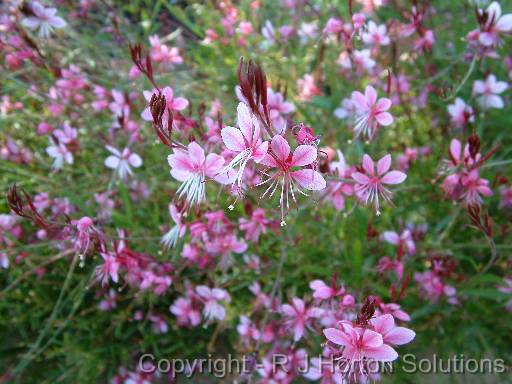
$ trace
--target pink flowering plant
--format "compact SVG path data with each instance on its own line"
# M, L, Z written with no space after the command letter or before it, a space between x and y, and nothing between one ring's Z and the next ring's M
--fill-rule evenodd
M512 5L504 1L432 1L350 0L337 2L294 0L193 1L15 0L0 3L0 179L4 190L0 205L0 383L67 382L151 383L204 382L277 384L300 383L439 382L439 376L409 371L413 359L494 358L491 382L508 382L504 369L512 364L510 328L512 305L512 189L511 156ZM480 382L468 370L443 372L446 382ZM220 372L210 364L219 359L245 362ZM188 359L186 368L161 362Z

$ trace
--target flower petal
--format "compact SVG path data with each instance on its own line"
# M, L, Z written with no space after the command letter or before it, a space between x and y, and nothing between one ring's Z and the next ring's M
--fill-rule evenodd
M310 145L299 145L295 150L292 157L292 166L304 166L308 165L312 163L316 160L317 156L317 152L316 148Z
M290 173L293 179L297 181L303 188L310 190L323 190L326 186L326 182L322 175L316 171L312 169L304 169L296 171Z
M378 161L377 168L377 173L379 177L386 173L389 169L391 165L391 155L389 154L387 154Z
M323 330L323 332L326 338L330 341L338 345L348 346L351 345L351 339L342 331L338 329L334 328L328 328Z
M401 345L406 344L413 340L415 336L415 332L407 328L403 327L395 327L388 331L384 337L386 343L394 345Z
M406 178L408 176L404 173L399 171L392 171L388 173L383 177L382 176L381 182L385 184L399 184L403 182Z
M366 173L370 176L374 176L374 163L372 159L369 155L365 154L364 154L362 162L362 166Z
M221 136L226 147L233 151L239 152L243 151L246 147L242 133L239 129L232 127L228 126L221 130Z
M280 135L276 135L272 140L271 145L271 147L274 153L278 159L282 161L286 161L290 153L290 147L287 141Z

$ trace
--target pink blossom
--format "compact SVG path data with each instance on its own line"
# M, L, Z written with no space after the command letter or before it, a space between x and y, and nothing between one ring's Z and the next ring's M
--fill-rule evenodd
M448 111L451 117L451 122L456 128L461 127L469 123L474 123L474 114L473 110L471 106L466 104L461 98L456 98L454 104L448 105Z
M232 176L221 171L224 163L224 158L216 154L211 153L206 156L204 150L195 142L191 142L186 151L180 148L175 148L173 154L168 156L168 162L171 168L171 176L182 182L181 186L178 188L177 193L180 198L184 196L189 205L199 205L205 198L205 183L206 177L211 178L222 184L230 184Z
M364 43L375 46L385 45L389 45L390 41L389 37L387 35L387 30L386 25L382 24L383 25L377 25L374 21L369 21L366 31L362 33L362 39Z
M376 64L375 60L371 58L371 53L369 49L365 49L361 50L354 50L351 57L347 51L342 52L338 58L337 63L343 68L348 70L352 69L355 64L356 71L360 74L370 71Z
M153 60L157 62L161 62L173 65L183 63L183 57L181 56L177 47L170 48L166 45L161 43L160 38L156 35L149 36L149 40L151 47L150 53Z
M206 286L203 285L196 287L196 292L204 302L203 314L208 321L219 320L224 320L226 313L225 308L218 302L221 301L230 302L230 297L228 293L224 290L219 288L210 288Z
M385 231L382 236L382 239L387 242L402 248L411 256L415 254L416 250L416 246L410 230L405 228L399 235L397 232L391 231Z
M293 334L295 342L299 341L304 335L306 326L311 323L311 319L318 318L322 313L322 309L314 307L307 308L303 300L298 298L292 298L292 305L288 304L283 304L280 309L284 316L289 317L285 324L292 329Z
M488 7L485 12L487 15L486 22L481 26L481 30L479 34L479 42L485 46L491 46L496 45L500 42L499 33L506 33L512 31L512 14L508 14L502 15L501 7L498 2L492 2ZM480 8L478 12L481 16L484 12Z
M303 78L297 80L297 84L299 89L299 98L301 101L308 102L315 96L321 95L322 91L318 87L315 80L314 76L310 74L305 74Z
M98 305L98 309L101 311L108 311L113 309L116 308L116 292L114 289L110 289L109 291L100 302Z
M48 38L52 32L53 28L60 29L66 27L66 22L60 17L56 16L57 10L56 8L46 8L38 2L34 1L29 5L35 15L22 19L22 25L27 28L31 30L39 29L39 37L44 38Z
M470 205L475 204L481 204L482 200L481 196L491 196L493 193L489 186L489 182L485 179L480 178L478 170L474 169L461 177L460 182L463 188L465 189L462 197L465 199L466 203Z
M201 316L199 310L194 307L192 299L180 297L170 307L170 312L174 314L177 318L178 324L182 325L186 325L197 326L201 320Z
M395 322L393 316L389 314L384 314L386 315L379 316L370 320L370 322L374 330L375 331L382 335L383 342L390 345L401 345L406 344L412 341L415 336L415 332L407 328L403 327L396 327Z
M370 359L376 361L393 361L397 359L398 355L396 351L390 346L384 343L382 335L372 330L358 327L353 327L349 322L341 322L341 329L329 328L323 330L324 334L329 341L337 345L344 346L342 356L349 361L354 362L362 362L366 359Z
M386 184L390 185L403 183L407 176L403 172L397 171L389 171L391 164L391 155L388 154L380 159L377 164L377 173L375 173L375 166L373 161L369 155L364 154L362 164L362 172L352 172L352 178L356 181L355 190L356 194L361 201L365 204L373 201L377 214L380 214L379 195L387 202L391 202L391 192L383 186Z
M175 224L166 234L162 237L161 242L165 247L170 248L175 246L179 238L181 238L185 235L187 227L181 221L183 214L179 212L175 205L171 203L169 206L169 213Z
M504 186L500 187L500 191L501 199L499 206L499 208L508 208L508 209L512 208L512 185L508 185L510 186Z
M333 180L328 183L327 195L329 199L330 199L336 210L340 211L344 209L345 205L345 196L352 196L354 192L353 184L347 183L341 180ZM330 167L337 177L341 179L345 178L350 179L351 171L347 167L345 161L344 155L341 151L337 150L339 161L331 163Z
M166 98L166 107L164 111L162 119L163 119L164 126L167 125L169 114L168 110L175 111L181 111L188 107L189 103L188 100L182 97L174 97L174 92L171 87L167 86L161 90L162 95ZM144 110L141 115L142 119L146 121L152 121L153 119L150 109L149 104ZM159 91L155 89L152 92L148 91L144 91L143 94L145 98L149 103L153 95L158 95Z
M257 242L261 233L266 233L267 227L271 222L269 219L265 218L265 211L261 208L256 208L252 213L251 218L248 219L244 218L239 218L239 226L241 230L245 231L245 239L249 241Z
M231 169L240 166L235 179L236 183L241 187L243 173L249 160L253 159L257 163L261 162L267 153L268 149L268 141L262 142L259 121L250 111L245 103L239 103L237 110L237 121L239 129L230 126L226 127L221 130L221 136L226 147L237 154L226 167L225 170Z
M259 340L260 336L260 333L256 326L252 323L250 319L246 316L241 315L239 319L240 321L239 325L237 326L237 330L239 334L246 342L250 342L252 338L252 340Z
M314 280L309 283L309 287L314 291L313 298L323 300L327 300L339 296L344 296L346 291L344 287L336 287L334 280L332 286L326 285L324 281L320 280Z
M108 252L101 252L100 254L105 262L101 265L96 267L96 275L98 280L101 280L102 286L108 283L109 278L111 278L113 282L117 283L119 278L118 272L120 265L116 255L112 253Z
M477 100L481 107L485 109L494 108L500 109L504 107L504 103L502 98L498 95L508 89L508 83L501 81L497 81L496 78L493 74L489 74L485 80L476 80L473 84L473 95L477 96Z
M388 126L393 123L393 117L389 112L385 112L391 107L391 100L387 98L382 98L377 101L377 93L373 87L369 85L366 87L364 96L361 92L356 91L352 93L352 102L355 107L357 116L354 128L355 133L357 138L361 133L367 135L369 139L372 139L375 132L379 125Z
M138 154L134 153L128 148L124 148L122 152L115 148L107 144L106 149L113 154L109 156L105 159L105 166L109 168L114 169L116 174L123 180L129 175L133 174L131 167L139 168L142 164L142 160Z
M285 101L283 96L280 92L276 92L271 89L273 88L267 88L267 98L269 114L273 127L277 133L283 133L286 128L286 115L291 114L295 109L295 105L291 102Z
M63 143L53 143L50 139L50 145L46 149L47 154L54 159L52 167L54 170L58 170L62 169L65 163L69 164L73 164L74 160L73 154L71 152Z
M93 220L86 216L85 216L71 223L75 225L78 231L77 238L75 244L75 248L82 253L86 253L90 242L91 232L93 225Z
M272 154L267 154L261 163L272 168L276 168L277 172L273 173L264 181L258 185L270 184L262 197L268 194L271 198L280 185L281 225L285 225L284 219L285 209L289 210L289 194L296 203L295 191L305 195L299 187L309 190L321 190L326 187L326 183L322 175L313 169L308 168L292 171L292 168L308 166L314 163L317 158L317 150L314 146L308 145L299 145L292 154L288 142L280 135L275 135L271 142Z

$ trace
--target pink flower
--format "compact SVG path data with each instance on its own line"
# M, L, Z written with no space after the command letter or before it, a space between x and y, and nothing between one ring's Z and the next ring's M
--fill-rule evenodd
M506 33L512 31L512 14L501 15L501 5L497 2L492 2L485 12L487 15L486 22L481 26L481 30L479 36L479 42L485 46L491 46L496 45L500 42L499 35L501 33ZM479 8L478 12L481 16L483 14L483 10Z
M169 213L171 217L176 225L174 226L162 237L161 242L165 247L170 248L176 245L178 239L183 237L186 232L186 225L182 224L181 219L183 214L179 212L174 204L169 204Z
M257 119L249 110L246 104L241 102L237 108L237 121L239 129L230 126L226 127L221 130L221 136L226 147L237 154L225 168L225 170L232 169L240 165L235 180L240 188L241 186L243 173L249 160L253 159L257 163L261 162L265 156L268 150L268 141L262 142L261 137L260 125Z
M500 189L501 200L499 206L499 208L512 208L512 185L510 186L502 186Z
M473 110L471 106L466 104L462 99L456 97L455 103L448 106L448 111L451 117L451 122L456 128L461 127L469 123L474 123L474 114Z
M104 261L103 265L97 266L96 269L96 275L99 281L100 279L103 286L108 283L109 277L111 278L113 282L118 283L118 272L120 264L115 254L110 253L100 252L101 255Z
M241 230L245 231L245 239L249 241L257 242L261 233L266 233L266 228L271 222L270 220L265 218L265 212L262 208L258 208L253 211L250 219L242 218L239 219L239 226Z
M315 96L321 95L322 91L316 85L314 76L310 74L305 74L303 78L299 79L297 82L299 89L299 99L302 101L307 102L311 100Z
M306 326L310 323L312 319L317 318L322 314L322 309L314 307L307 308L303 300L295 297L296 298L292 298L292 305L288 304L283 304L280 309L284 316L289 317L285 324L292 329L293 334L295 342L299 341L303 336L305 331Z
M377 25L374 21L369 21L366 32L362 32L362 38L363 42L370 45L377 46L383 45L384 46L389 44L390 40L387 34L387 30L386 25L382 24L383 25Z
M164 127L167 123L169 116L168 110L175 111L181 111L188 107L189 103L188 100L182 97L174 97L174 93L172 88L168 86L163 88L161 92L166 100L166 107L164 111L162 119L163 119ZM150 109L149 104L144 110L141 115L142 119L146 121L152 121L153 119ZM158 95L159 91L155 89L152 92L148 91L144 91L143 94L145 98L149 103L153 95Z
M327 300L339 296L345 295L345 287L336 287L334 280L333 282L333 286L327 286L324 281L320 280L314 280L309 283L309 287L314 291L313 298L323 300Z
M352 178L356 181L355 190L356 194L360 200L366 204L373 201L377 214L380 215L379 195L387 202L391 202L391 192L384 187L384 184L390 184L390 185L403 183L407 176L403 172L397 171L389 171L391 164L391 157L389 154L381 158L377 164L377 172L375 175L375 166L373 161L369 155L365 154L363 157L362 166L364 173L358 172L352 172Z
M489 182L485 179L480 178L478 170L474 169L467 174L463 175L460 180L461 185L463 186L465 190L462 197L465 199L466 203L470 205L475 204L482 204L482 199L480 195L487 196L491 196L493 193L489 186Z
M393 231L385 231L382 236L383 240L391 244L395 245L399 247L403 247L404 251L405 249L409 255L414 255L416 251L416 247L412 235L411 231L409 229L405 229L399 234Z
M272 125L277 133L282 133L286 128L286 118L285 116L291 113L296 109L293 103L285 101L283 95L279 92L274 92L271 88L267 88L267 96L268 106L270 118L272 121Z
M134 153L133 154L129 148L124 148L122 152L115 148L107 144L106 149L113 154L109 156L105 159L105 166L109 168L114 169L116 174L123 180L129 175L133 174L131 167L139 168L142 164L142 160L138 154Z
M171 168L171 176L182 182L181 186L178 188L177 193L180 198L186 195L186 200L189 205L199 205L205 198L205 181L206 177L211 178L222 184L229 184L231 180L229 176L224 172L221 173L224 162L224 158L219 155L212 153L205 156L204 150L195 142L191 142L188 146L187 151L179 148L175 148L173 154L168 156L168 162Z
M77 238L75 243L75 247L79 252L86 253L90 242L91 230L93 225L93 221L90 217L85 216L80 219L70 222L75 225L78 231Z
M484 81L480 80L476 80L473 85L473 95L477 96L477 100L480 105L483 109L495 108L500 109L504 107L504 103L502 98L498 95L504 92L508 87L508 83L501 81L497 81L495 76L490 73Z
M69 164L73 164L74 159L73 155L66 146L62 143L54 143L50 140L51 145L46 148L47 154L54 159L52 167L54 170L58 170L62 169L65 163Z
M330 328L324 329L323 333L330 342L344 347L342 354L343 357L351 362L362 362L366 359L377 361L394 361L398 356L397 352L391 347L384 343L382 335L372 330L358 327L353 327L349 322L341 322L342 329Z
M39 33L38 33L41 38L48 38L52 32L54 28L60 29L66 27L66 22L60 17L56 16L57 10L56 8L46 8L38 2L33 1L30 6L35 16L27 17L22 20L22 25L27 28L31 30L39 29Z
M243 316L241 315L239 319L240 319L240 323L237 327L237 330L241 337L242 337L248 342L252 340L259 340L260 336L260 333L256 326L255 326L247 316Z
M331 180L328 185L328 198L330 199L336 210L340 211L344 209L345 205L345 200L344 196L349 196L353 195L354 190L352 184L339 180ZM331 163L331 169L339 179L346 178L350 178L351 173L347 167L345 161L344 155L341 151L337 150L339 161Z
M226 314L225 309L219 302L220 301L230 302L230 296L225 290L217 288L210 288L204 285L196 287L196 292L204 302L203 314L208 321L212 321L216 319L221 320L225 318Z
M197 326L201 320L201 316L199 310L195 309L192 300L188 298L178 298L169 308L170 312L174 314L177 318L178 324L182 325L186 325Z
M285 225L284 217L285 213L285 203L287 211L289 208L289 194L296 203L295 192L306 195L299 187L309 190L321 190L326 187L326 183L322 175L313 169L309 168L292 171L292 167L303 167L313 164L317 158L317 150L314 146L308 145L299 145L292 154L288 143L281 135L275 135L271 142L272 154L267 154L261 163L272 168L276 168L278 170L259 185L270 184L262 197L268 194L271 198L281 183L280 203L281 209L281 225Z
M354 63L356 71L360 74L370 71L371 69L375 67L376 63L371 57L371 53L369 49L364 49L362 50L354 50L351 57L347 51L342 52L339 57L337 63L343 68L348 70L352 69Z
M386 315L379 316L370 320L370 322L374 330L375 331L382 335L383 342L390 345L401 345L406 344L412 341L415 336L415 332L407 328L403 327L396 327L393 316L389 314L384 314Z
M369 139L372 139L375 132L379 125L388 126L393 123L393 118L390 113L386 112L391 106L391 100L387 98L382 98L377 101L377 93L372 86L368 85L365 90L364 96L361 92L356 91L352 93L352 102L356 109L356 114L357 116L354 128L355 133L357 138L362 133L368 136Z

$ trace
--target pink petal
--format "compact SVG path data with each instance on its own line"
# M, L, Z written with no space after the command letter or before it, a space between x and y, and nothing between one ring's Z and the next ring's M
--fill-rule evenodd
M281 312L290 317L294 317L296 316L296 312L294 308L291 305L287 304L283 304L281 307Z
M376 106L378 111L384 111L388 110L391 106L392 105L392 101L390 99L386 98L382 98L380 99L379 99Z
M351 175L352 177L357 183L362 184L364 185L369 183L370 182L370 178L366 175L362 173L358 172L353 172Z
M356 91L352 93L352 102L355 107L358 111L363 112L368 111L368 106L366 101L366 97L360 92Z
M276 135L272 140L271 145L271 147L274 153L278 159L282 161L286 161L290 153L290 147L286 140L280 135Z
M208 154L204 163L205 173L206 176L210 177L214 177L221 171L225 161L223 157L219 155L211 153L212 154Z
M391 165L391 155L389 154L387 154L378 161L377 168L377 172L378 176L381 176L386 173L389 169Z
M205 159L205 157L204 150L195 142L191 142L188 146L188 150L189 156L191 160L195 165L200 166L204 163Z
M370 320L371 323L375 331L379 333L384 336L391 330L394 328L394 320L393 316L389 314L384 314L386 315L379 316Z
M174 99L172 104L172 108L171 109L178 111L184 110L188 105L189 103L187 99L181 97L177 97L179 98Z
M334 328L328 328L323 330L323 332L326 338L330 341L338 345L348 346L351 345L351 339L342 331L338 329Z
M176 151L172 154L168 156L168 162L171 168L184 171L192 172L194 168L192 163L187 153L181 150L174 150Z
M403 327L395 327L388 332L384 337L386 343L394 345L401 345L406 344L413 340L415 336L415 332L407 328Z
M143 162L141 158L138 154L133 153L129 156L128 160L129 164L136 168L140 167L141 166Z
M298 298L294 298L296 297L292 298L292 301L298 313L299 312L304 312L305 306L304 301Z
M383 234L383 236L384 240L391 244L396 245L397 245L400 243L400 239L399 235L395 232L389 231L385 231Z
M392 171L388 173L383 177L382 176L381 182L385 184L399 184L403 182L406 178L408 176L404 173L399 171Z
M374 163L372 159L369 155L365 154L364 154L362 162L362 166L363 168L369 176L374 176Z
M246 147L242 133L240 130L233 127L227 127L221 129L221 136L226 147L233 151L239 152L243 151Z
M104 165L105 163L105 166L112 169L116 169L118 167L119 163L119 158L115 156L108 156L105 160Z
M452 139L451 143L450 144L450 154L453 159L457 161L460 159L461 153L461 142L456 139Z
M268 152L269 141L266 141L262 143L254 150L253 154L253 158L256 163L258 163L262 161L266 156Z
M366 357L379 361L393 361L398 358L398 354L393 348L386 344L384 344L379 347L374 349L365 349L364 353Z
M251 113L248 108L246 104L241 102L237 107L237 123L243 135L249 143L252 139L252 118Z
M365 94L368 105L370 106L375 104L377 99L377 93L374 88L370 85L368 85L365 90Z
M317 152L316 148L310 145L299 145L295 150L292 157L292 166L304 166L308 165L312 163L316 160L317 156Z
M512 30L512 14L506 14L501 17L496 24L496 28L500 31L503 32L507 32Z
M326 186L326 182L322 175L316 171L312 169L305 169L296 171L290 173L293 179L297 181L303 188L310 190L323 190Z
M394 120L393 116L390 113L386 112L382 112L375 115L375 118L380 125L384 126L388 126L392 124Z
M383 343L383 340L382 335L376 332L367 329L363 329L362 341L364 348L376 348L380 347Z
M274 157L269 154L266 154L260 161L261 164L270 167L278 167L278 164L274 158Z

